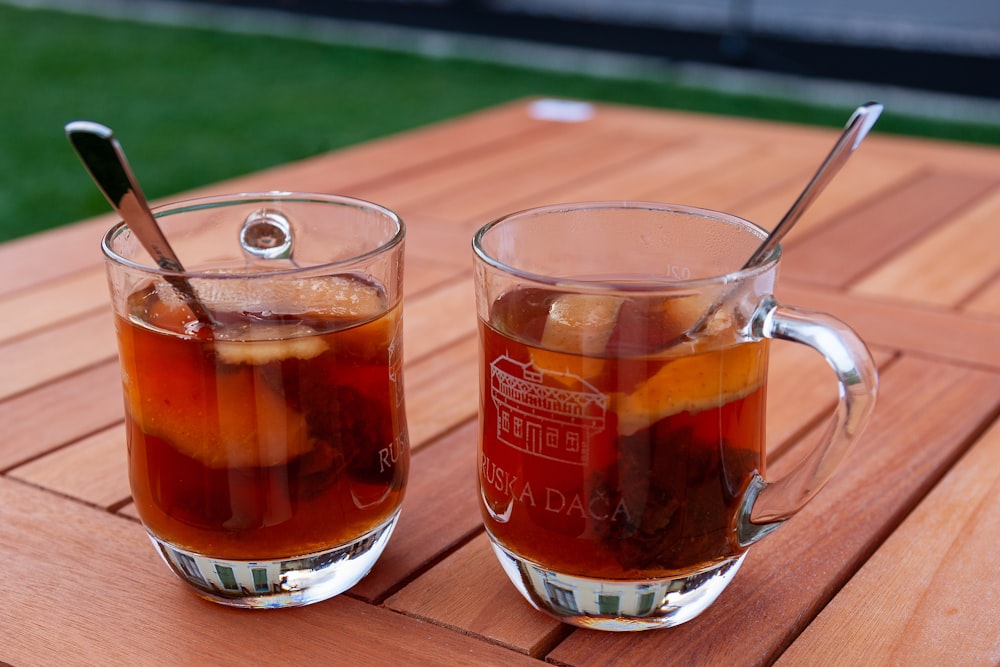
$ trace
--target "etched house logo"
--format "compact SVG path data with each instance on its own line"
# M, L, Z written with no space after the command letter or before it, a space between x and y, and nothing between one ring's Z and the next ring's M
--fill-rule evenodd
M494 360L490 367L490 394L497 411L497 439L510 446L540 457L578 465L587 464L590 438L605 429L606 397L590 384L575 375L538 369L529 363L521 363L503 355ZM545 385L544 376L558 376L565 380ZM573 380L569 385L583 388L579 390L567 389L566 377Z

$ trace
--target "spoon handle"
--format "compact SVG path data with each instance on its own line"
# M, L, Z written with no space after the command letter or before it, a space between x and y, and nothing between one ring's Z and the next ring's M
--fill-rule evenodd
M65 126L67 137L95 182L108 201L160 268L168 273L165 277L181 295L188 306L199 320L211 324L214 320L198 299L189 281L181 274L184 269L156 221L130 168L123 150L109 127L90 121L73 121Z
M773 251L782 239L831 180L840 170L874 125L883 110L883 105L873 102L869 102L857 108L849 119L840 137L812 179L786 214L744 265L743 269L749 268L765 260Z
M181 272L183 268L155 220L149 211L148 205L132 173L122 149L110 128L90 121L75 121L66 125L66 135L99 188L112 206L120 215L162 270Z

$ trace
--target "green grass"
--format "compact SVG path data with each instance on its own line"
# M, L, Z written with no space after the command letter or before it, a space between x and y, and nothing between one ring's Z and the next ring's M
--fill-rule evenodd
M4 101L0 106L0 242L107 211L108 207L65 141L62 126L72 119L96 120L114 128L151 199L525 96L546 95L757 117L840 127L858 99L838 109L685 87L670 81L628 81L556 73L455 59L441 60L379 50L100 19L53 12L0 6L0 41L4 46L0 75ZM1000 144L1000 126L928 121L911 118L889 110L880 122L879 131L996 144Z

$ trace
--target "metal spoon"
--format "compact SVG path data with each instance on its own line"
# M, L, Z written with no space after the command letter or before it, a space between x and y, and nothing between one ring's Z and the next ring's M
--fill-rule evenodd
M101 124L89 121L73 121L64 126L67 137L95 182L113 208L162 270L169 272L165 277L178 292L185 303L200 322L211 325L216 321L198 298L189 281L181 274L184 269L156 221L130 168L124 152L111 129Z
M841 135L811 180L788 211L741 268L745 270L765 261L806 210L840 170L875 124L883 110L883 105L875 102L868 102L855 110L847 122ZM718 310L729 295L727 288L704 314L683 334L677 337L674 342L693 339L700 333L714 313Z
M848 121L840 137L812 179L786 214L744 265L743 269L750 268L767 258L815 199L825 188L843 166L875 124L883 110L883 105L875 102L869 102L857 108Z

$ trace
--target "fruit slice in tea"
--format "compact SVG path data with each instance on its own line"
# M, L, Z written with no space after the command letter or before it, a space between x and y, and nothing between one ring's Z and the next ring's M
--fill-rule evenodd
M201 297L213 311L219 324L210 331L198 330L194 336L183 335L191 315L168 287L151 288L132 295L132 323L164 332L154 336L132 335L131 326L123 326L121 347L128 407L143 432L166 440L179 451L210 467L265 467L280 464L309 452L315 445L309 433L307 418L285 395L285 378L302 364L309 364L330 348L325 334L379 317L386 303L379 288L346 275L318 279L289 281L250 291L251 281L238 278L212 281L212 290L205 289L207 281L194 281ZM369 344L378 348L391 333L388 329ZM339 341L351 331L342 331Z
M763 383L766 361L764 343L746 343L718 350L669 359L648 379L630 392L611 393L612 411L617 412L619 434L630 435L651 426L666 417L682 412L694 414L710 408L714 408L750 394Z
M552 377L569 379L573 376L583 379L595 377L603 371L606 363L602 358L618 321L618 315L624 300L616 297L579 294L564 294L556 297L550 304L541 339L542 349L532 349L532 361L536 367L566 374Z

